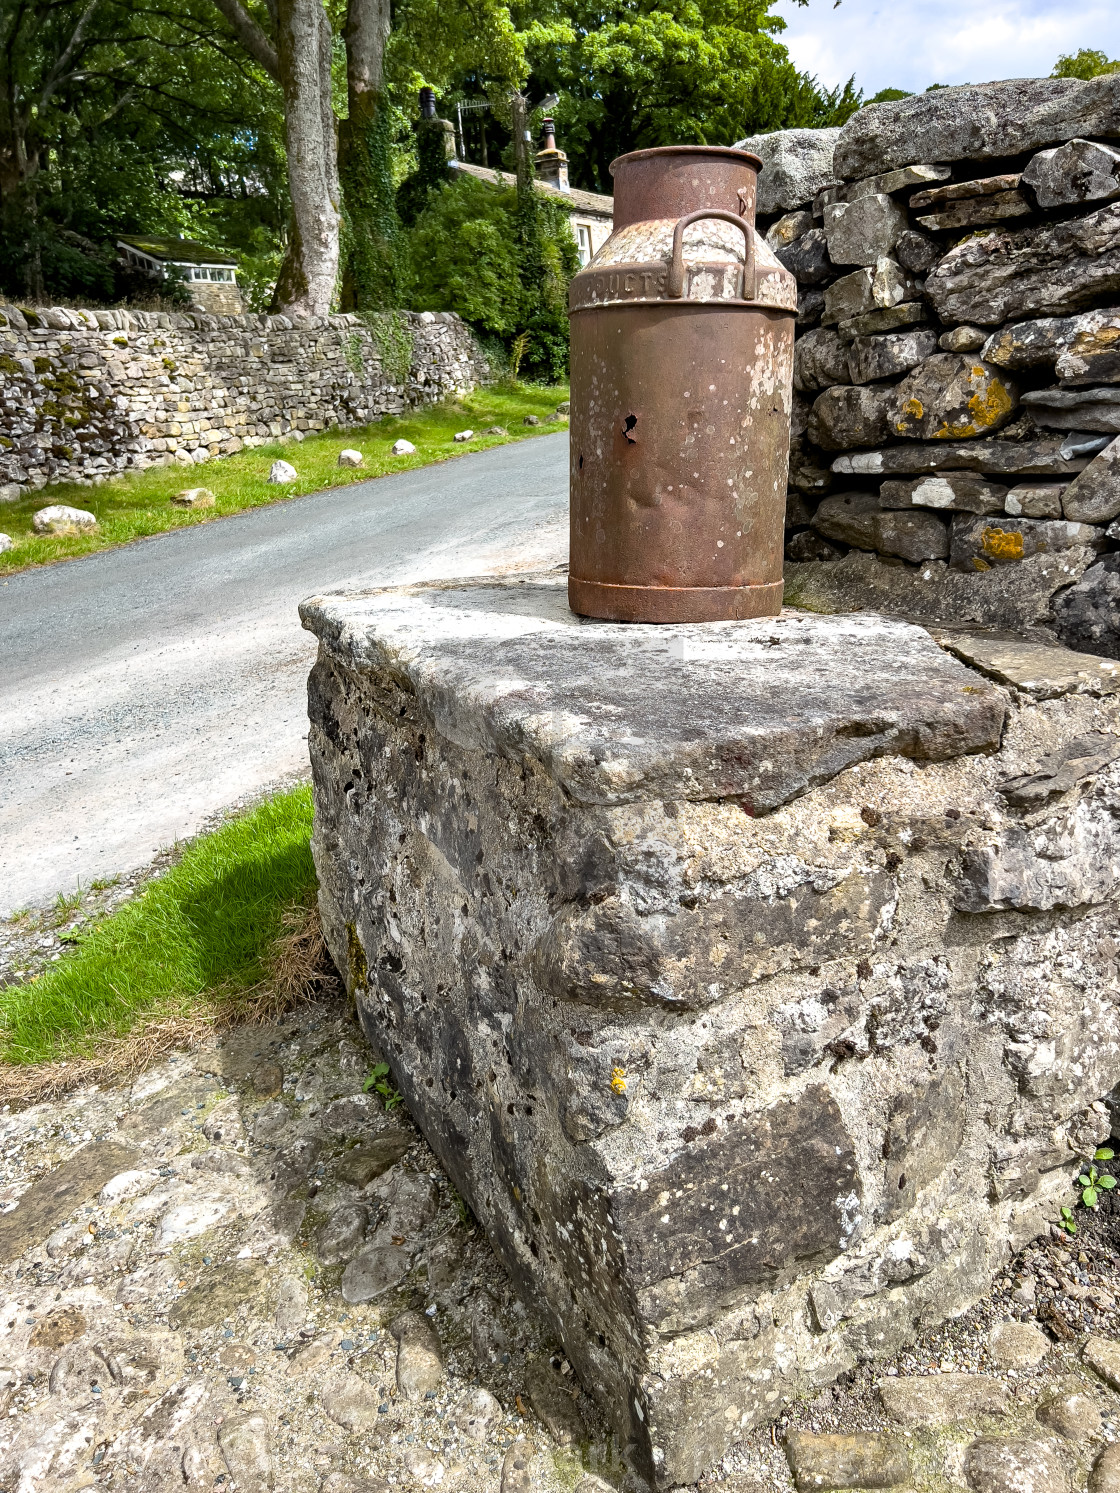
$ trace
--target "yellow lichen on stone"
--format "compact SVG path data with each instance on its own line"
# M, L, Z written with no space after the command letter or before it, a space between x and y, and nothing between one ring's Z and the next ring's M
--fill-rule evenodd
M995 561L1017 561L1023 559L1024 545L1022 534L1016 531L1003 531L994 527L984 528L981 539L981 548Z
M627 1086L625 1070L622 1066L616 1066L612 1068L610 1084L612 1091L618 1094L622 1094L626 1092Z

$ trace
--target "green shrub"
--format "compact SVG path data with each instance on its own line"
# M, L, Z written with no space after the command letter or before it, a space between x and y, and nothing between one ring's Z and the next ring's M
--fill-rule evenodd
M541 266L527 289L523 272L523 236L514 184L495 186L463 173L456 179L433 189L411 232L411 250L416 279L413 303L417 310L454 310L484 335L500 337L505 345L522 329L531 334L523 372L555 381L565 377L568 355L566 299L568 281L580 266L564 203L536 196L533 231L539 243L529 251Z

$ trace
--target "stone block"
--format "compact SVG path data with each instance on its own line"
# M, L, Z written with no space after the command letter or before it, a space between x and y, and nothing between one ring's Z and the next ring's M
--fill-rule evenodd
M813 229L814 221L811 213L802 209L785 215L772 225L765 235L767 244L776 251L788 247Z
M1086 549L1099 552L1106 543L1103 530L1090 525L1062 520L1040 520L1008 517L997 519L961 515L953 521L951 535L951 562L954 568L984 570L993 566L1016 564L1034 555L1059 553L1065 550Z
M780 247L775 251L779 262L795 276L799 286L813 286L821 284L831 278L834 272L834 266L829 256L825 235L821 229L812 228L785 247Z
M840 132L837 128L784 130L748 137L737 142L734 147L754 154L762 160L763 167L758 179L757 210L762 216L785 211L808 204L824 186L836 180L833 164L833 150Z
M1023 79L939 89L887 103L863 107L846 122L833 146L836 177L848 180L870 176L923 158L949 162L996 160L1064 142L1075 137L1115 138L1120 110L1120 77L1104 75L1090 80Z
M960 441L993 432L1009 421L1018 402L1018 388L1000 369L972 356L937 352L920 364L897 387L891 434L915 439Z
M1057 519L1063 516L1062 497L1067 488L1067 484L1055 483L1031 483L1018 485L1008 490L1004 502L1004 511L1010 516L1047 519ZM1120 511L1120 499L1118 499L1118 511ZM1078 515L1068 514L1072 519Z
M1120 659L1120 554L1109 554L1092 565L1054 600L1055 625L1058 635L1067 646L1104 657Z
M892 432L892 419L897 403L893 389L861 386L837 386L825 390L813 404L808 430L810 441L828 452L863 446L872 446L888 438Z
M1105 145L1082 139L1074 139L1059 147L1043 151L1034 156L1022 174L1022 182L1030 187L1040 208L1047 209L1066 207L1092 201L1105 201L1120 196L1120 152Z
M869 337L857 337L847 346L847 366L850 382L858 384L896 377L911 370L937 350L938 334L929 328Z
M821 1386L870 1342L904 1343L915 1324L961 1313L1052 1212L1067 1176L1029 1166L1030 1181L1013 1199L987 1187L992 1148L1013 1133L1049 1153L1120 1078L1120 1017L1108 995L1116 912L1067 899L1090 890L1088 849L1117 793L1117 763L1029 814L994 790L1037 769L1045 753L1117 721L1117 697L1055 696L1043 715L1000 691L912 626L861 613L652 629L591 622L568 613L561 580L490 580L317 599L302 610L321 644L309 691L316 853L325 936L392 1080L511 1273L517 1287L545 1315L585 1388L630 1447L636 1471L662 1488L694 1484L745 1428L772 1420L794 1396ZM977 589L1056 565L1055 555L971 577L923 566L918 572L867 557L790 568L826 574L863 563L859 605L867 605L871 568L918 582L926 567L940 572L925 589L955 610ZM981 858L1012 823L1019 861L1016 921L954 909ZM1018 1039L1043 1000L1051 1067ZM1053 880L1064 862L1051 852L1062 832L1083 884ZM1072 798L1082 805L1082 828L1063 831Z
M836 457L831 470L840 475L888 475L929 471L971 470L994 476L1011 476L1072 478L1089 464L1089 457L1069 453L1065 444L1053 439L1017 442L978 439L974 441L914 443Z
M959 628L934 629L934 635L940 643L964 662L1000 683L1042 699L1050 699L1073 693L1113 694L1120 691L1120 665L1088 654L1008 635L967 631Z
M818 392L835 385L841 385L850 381L848 349L836 332L830 329L818 328L797 339L795 344L793 379L795 389L802 392Z
M828 613L870 608L930 625L966 625L1017 633L1033 629L1046 638L1057 636L1070 647L1100 654L1108 653L1108 639L1120 640L1114 621L1117 599L1120 595L1120 578L1110 577L1107 585L1094 584L1088 595L1079 590L1079 584L1091 569L1096 573L1107 561L1094 565L1095 550L1085 549L1033 555L1017 564L1000 565L978 572L953 570L943 561L929 561L914 569L857 549L828 564L787 564L785 568L786 603ZM1070 620L1099 633L1099 642L1083 641L1080 630L1064 636L1064 608L1075 595L1079 600Z
M949 535L946 523L932 514L883 508L878 495L871 493L843 493L825 498L818 508L813 520L814 527L828 538L861 548L915 562L932 559L946 559L949 554Z
M969 227L984 226L1030 215L1033 211L1032 204L1023 193L1017 190L1009 191L957 200L947 204L939 211L919 215L916 220L922 227L935 232L956 232Z
M871 194L893 194L947 179L951 174L951 167L943 165L929 165L919 164L907 166L884 174L851 183L840 190L842 199L850 202Z
M909 1426L955 1426L984 1417L1006 1415L1010 1408L1007 1387L997 1379L984 1375L945 1372L935 1376L884 1378L879 1383L879 1397L886 1413L893 1419Z
M1120 434L1120 387L1052 389L1029 391L1023 395L1022 402L1029 410L1036 424L1043 427L1069 430Z
M965 1456L965 1475L974 1493L1065 1493L1069 1486L1069 1478L1059 1456L1045 1441L991 1436L979 1437L970 1445Z
M871 266L889 254L908 227L906 212L887 195L880 193L870 193L851 202L839 202L825 207L823 215L823 225L830 258L835 265Z
M823 1434L803 1431L790 1431L785 1442L785 1450L797 1493L815 1493L819 1490L876 1489L893 1487L907 1482L910 1477L910 1462L906 1447L898 1437L869 1433L858 1435Z
M884 507L907 507L913 505L951 511L984 514L1003 512L1007 488L991 482L974 472L961 471L921 477L913 481L889 480L883 483L880 492L880 500Z
M899 239L895 248L895 256L903 268L916 275L925 275L942 257L943 249L933 238L909 228Z
M1065 489L1062 498L1062 510L1066 518L1076 521L1096 524L1107 523L1120 515L1120 437L1091 459L1086 467Z
M925 290L940 319L950 324L964 322L995 326L1005 321L1033 316L1071 313L1090 307L1093 302L1120 292L1120 204L1111 204L1087 216L1020 230L969 238L950 249L928 276Z
M847 339L875 336L919 324L926 319L924 307L915 301L866 312L852 318L840 321L837 326L838 334Z
M928 189L913 195L909 200L910 212L939 211L963 201L970 201L989 196L1000 196L1019 187L1020 179L1019 174L1010 174L954 183L946 186Z
M916 293L914 283L894 260L884 255L871 266L866 266L833 282L825 292L824 325L833 324L876 310L895 307Z

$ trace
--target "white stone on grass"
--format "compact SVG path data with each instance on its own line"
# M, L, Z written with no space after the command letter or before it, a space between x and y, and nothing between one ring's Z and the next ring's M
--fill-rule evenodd
M299 479L295 468L289 463L283 460L273 461L267 481L272 484L289 484Z
M13 548L13 541L10 536L5 533L0 533L0 554L7 552Z
M471 428L455 433L453 438L455 442L463 443L471 440L474 436L474 432Z
M58 504L48 506L35 512L32 519L32 527L37 534L65 534L98 529L98 520L92 512L63 505Z
M196 487L182 490L171 497L170 501L173 506L189 509L197 509L213 507L217 501L212 491L204 487Z
M416 450L414 444L403 438L396 441L391 449L391 455L400 456L414 454Z
M361 452L351 448L340 451L338 458L338 466L343 467L359 467L363 465L363 456Z

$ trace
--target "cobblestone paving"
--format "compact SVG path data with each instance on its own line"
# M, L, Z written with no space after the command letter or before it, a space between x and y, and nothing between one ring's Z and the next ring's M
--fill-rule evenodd
M487 1244L401 1108L362 1088L374 1061L350 1017L327 1004L268 1028L243 1029L197 1052L176 1054L126 1088L86 1092L0 1118L0 1489L10 1493L64 1493L97 1486L148 1493L178 1488L305 1493L371 1493L436 1486L468 1493L556 1493L637 1488L563 1357L515 1296ZM699 1486L731 1493L861 1487L1030 1493L1119 1490L1120 1342L1112 1218L1085 1223L1076 1240L1043 1239L1026 1251L976 1309L885 1362L859 1368L742 1441Z

